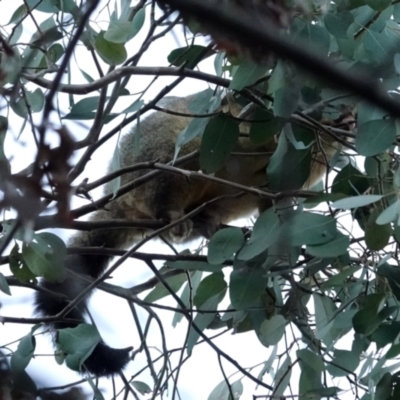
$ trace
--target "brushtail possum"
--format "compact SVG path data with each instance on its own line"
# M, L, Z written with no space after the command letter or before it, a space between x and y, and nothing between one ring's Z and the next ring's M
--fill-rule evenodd
M168 231L168 239L175 243L188 241L198 237L210 238L220 226L242 217L246 217L262 211L271 206L271 200L248 194L237 196L229 196L239 193L236 189L205 180L193 179L174 174L162 173L154 179L111 202L105 209L98 210L91 216L91 220L116 219L160 219L172 222L182 217L202 204L218 197L217 201L211 202L199 213L190 219ZM196 95L183 98L165 98L163 106L176 113L155 112L141 122L140 137L140 152L135 149L134 130L122 137L119 148L122 168L144 161L158 160L163 163L171 161L174 156L176 139L180 132L187 127L191 119L188 106ZM215 177L252 187L262 187L267 185L266 169L271 153L276 149L276 141L273 139L261 144L253 144L246 133L249 127L242 123L240 128L243 132L224 166L215 173ZM46 291L38 291L36 295L36 309L42 316L53 316L62 311L85 287L85 283L67 277L62 283L54 283L43 280L40 284ZM146 234L146 230L135 228L122 229L103 229L87 232L79 232L69 240L69 246L101 246L113 248L126 248L139 240ZM101 341L84 363L85 371L98 376L108 376L119 372L129 361L129 349L113 349ZM67 268L77 273L87 275L95 279L103 274L111 257L102 255L68 255L65 262ZM314 159L307 185L310 186L320 178L325 170L326 157L330 158L335 151L335 146L327 146L322 157L318 151L314 151ZM54 322L53 327L57 329L76 326L84 321L85 303L81 301L66 317L77 323ZM181 148L180 155L184 155L200 148L201 138L196 138ZM140 171L123 175L121 185L125 184L145 173ZM199 171L199 159L194 159L184 166L189 170ZM231 101L230 112L236 116L240 107ZM51 291L65 296L52 296ZM112 191L110 185L105 188L106 192Z

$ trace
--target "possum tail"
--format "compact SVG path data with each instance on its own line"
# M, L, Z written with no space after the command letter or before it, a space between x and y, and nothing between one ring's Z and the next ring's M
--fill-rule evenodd
M59 313L79 294L86 288L87 284L83 281L79 281L69 276L62 283L57 283L41 280L40 285L44 290L36 292L35 305L38 314L47 317L53 316ZM92 353L85 361L82 369L97 376L111 376L122 370L130 360L129 353L132 348L118 349L111 348L101 341L97 345ZM102 229L90 232L80 232L72 238L69 244L73 246L102 246L116 248L123 246L127 241L132 242L132 234L137 238L139 234L138 230L127 229L109 230ZM67 255L65 262L67 268L77 273L87 275L95 279L101 276L108 264L111 257L102 255ZM64 317L77 322L56 322L48 325L56 329L73 328L85 321L84 316L89 295ZM101 211L95 214L104 213ZM96 220L100 216L96 215Z

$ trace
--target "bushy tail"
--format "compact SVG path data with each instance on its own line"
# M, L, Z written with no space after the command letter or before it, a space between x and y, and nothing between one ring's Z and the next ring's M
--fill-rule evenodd
M86 284L82 281L76 280L69 276L62 283L56 283L43 280L40 283L42 290L36 292L35 304L37 313L46 317L54 316L61 312L69 303L72 300L86 288ZM118 349L111 348L103 342L100 342L89 357L84 363L83 371L86 371L97 376L109 376L117 373L122 370L129 361L129 353L132 348ZM88 275L95 279L99 277L104 272L110 259L110 256L98 255L68 255L65 261L66 267L71 270L78 273ZM100 230L92 232L82 232L73 237L70 243L73 246L91 246L120 247L124 240L118 234L118 230ZM70 320L75 320L66 322L61 321L50 324L56 329L69 328L75 327L84 321L84 315L88 297L81 302L64 317ZM128 232L124 232L125 238Z

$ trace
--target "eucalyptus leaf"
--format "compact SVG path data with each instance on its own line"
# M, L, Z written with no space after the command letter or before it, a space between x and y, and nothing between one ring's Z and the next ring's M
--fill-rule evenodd
M278 344L283 336L287 322L285 318L281 315L274 315L269 319L265 320L261 325L260 330L260 340L265 346L269 346L273 345Z
M252 85L258 80L267 72L265 66L258 64L253 61L246 59L241 63L236 71L230 84L230 89L239 91L248 86Z
M105 37L105 32L101 31L98 35L94 43L94 46L97 52L106 63L110 65L117 65L122 64L126 60L127 56L127 51L122 43L115 43L108 41Z
M210 120L204 130L200 150L200 163L201 169L207 173L213 173L217 171L225 164L239 137L239 126L234 120L226 115L218 115Z
M350 197L338 200L332 203L331 205L333 208L344 209L350 209L354 208L361 207L371 204L380 200L384 196L380 195L362 195L358 196Z
M361 155L368 156L376 155L391 147L396 137L396 129L394 120L390 119L384 120L375 120L367 122L358 127L358 131L356 139L356 149Z
M226 260L232 257L242 246L244 242L244 236L242 230L239 228L226 228L219 231L211 238L208 249L208 253L207 257L210 264L221 264Z
M257 256L271 246L277 239L276 231L280 227L281 223L275 210L271 207L259 216L253 228L252 235L240 251L237 256L239 260L249 260Z
M59 329L57 341L60 348L66 355L66 362L68 367L76 371L80 371L85 360L90 356L94 349L101 339L97 329L92 325L82 323L74 328Z
M325 15L324 20L325 26L328 31L334 36L341 39L348 39L347 32L350 26L354 21L354 17L349 11L344 11L339 13L329 13Z
M238 310L243 310L249 308L254 304L265 289L267 282L267 278L264 276L265 272L263 268L249 264L241 264L240 267L235 267L230 276L229 294L232 306Z
M193 323L202 331L207 328L214 319L216 313L197 313L196 317L194 318ZM219 293L207 299L202 305L202 310L217 310L218 305L224 297L226 292L226 288ZM189 355L192 353L193 348L197 342L200 336L198 332L191 327L188 338L187 343L187 351Z

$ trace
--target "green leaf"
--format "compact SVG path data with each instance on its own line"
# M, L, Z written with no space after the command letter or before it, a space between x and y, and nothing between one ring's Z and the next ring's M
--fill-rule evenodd
M24 3L23 5L19 6L14 12L8 24L15 24L21 21L25 16L27 12L27 9Z
M230 394L230 391L226 381L224 380L217 385L210 394L208 398L208 400L233 400ZM237 380L232 384L230 386L231 391L234 395L235 396L235 400L240 398L243 392L243 386L241 380Z
M101 31L97 36L95 41L94 46L97 52L106 63L110 65L117 65L121 64L125 61L127 57L127 53L125 48L123 44L117 43L113 43L105 39L104 36L105 32Z
M226 115L218 115L210 120L205 128L202 138L200 150L200 168L208 174L216 172L222 167L228 159L239 137L239 126L233 119Z
M49 48L47 52L47 58L43 57L39 65L38 66L38 70L45 69L47 69L49 62L49 61L54 64L61 58L64 53L64 49L60 44L56 43Z
M178 149L195 138L201 136L205 129L209 121L209 118L193 118L187 127L181 131L177 138L176 143L176 149Z
M394 64L395 70L397 74L400 74L400 53L396 53L394 56Z
M340 377L349 375L349 371L352 372L356 369L361 359L357 356L351 351L335 349L334 352L334 357L331 364L328 365L327 368L330 374L334 377Z
M323 359L318 355L311 351L307 349L300 349L302 350L297 350L297 357L299 358L307 365L317 373L321 372L325 370L325 365Z
M29 363L32 358L36 345L36 341L33 335L34 331L39 328L39 325L35 325L28 334L21 339L19 343L16 351L12 354L11 361L11 368L13 372L18 374L25 370Z
M94 80L89 74L84 71L85 70L80 69L80 71L84 77L86 81L90 83L94 82Z
M397 35L393 32L391 32L391 29L386 28L381 32L370 29L366 30L363 39L363 44L367 54L373 62L377 62L382 63L382 60L390 59L390 61L398 50L399 44L399 39ZM399 25L395 24L396 28Z
M6 279L2 273L0 273L0 290L4 293L11 296L11 292L8 284Z
M292 370L291 366L292 364L291 360L289 356L287 356L285 360L281 365L276 374L274 380L274 396L278 398L283 395L290 381Z
M354 53L356 49L356 43L354 39L341 39L337 38L338 47L341 52L344 59L348 61L352 61L354 56Z
M369 121L359 126L356 139L356 149L361 155L368 156L376 155L391 147L396 137L396 130L395 121L391 119Z
M386 153L384 153L377 156L369 157L365 158L364 167L365 171L369 177L375 178L379 177L383 177L389 170L392 159L390 155Z
M135 37L143 27L145 20L146 13L145 8L142 8L136 13L132 21L130 31L128 38L128 41Z
M224 380L218 384L212 391L209 396L207 400L229 400L230 396L230 393L229 388L225 380Z
M376 224L381 225L385 225L395 220L400 217L400 200L396 200L396 201L383 211L379 215L376 220ZM396 225L400 225L398 220Z
M216 272L221 272L223 267L225 266L221 265L212 265L206 262L196 261L178 261L174 262L167 262L167 266L171 268L186 270L193 271Z
M141 109L144 104L144 101L142 100L135 100L132 104L122 111L122 113L131 113L136 112Z
M377 11L382 11L386 9L391 3L391 0L366 0L366 3L373 9Z
M277 214L273 208L271 207L260 215L255 223L251 237L240 251L237 256L239 260L250 260L269 248L277 239L276 233L281 224Z
M287 322L285 318L281 315L275 315L266 320L261 324L259 338L262 344L268 347L272 345L278 344L283 336Z
M60 282L64 280L66 272L63 262L66 255L66 247L63 241L56 235L46 232L35 235L32 241L29 245L24 245L22 251L22 256L24 261L30 270L37 276L42 276L47 280L54 282Z
M31 41L32 45L37 46L43 46L51 44L63 38L63 36L58 27L54 23L54 22L50 16L49 20L41 24L41 28L43 25L43 29L40 35L36 32L32 37Z
M241 396L243 392L243 386L241 380L238 380L234 382L234 383L230 385L230 390L225 380L224 380L218 384L209 395L208 400L233 400L231 396L230 397L230 392L234 393L235 399L239 399Z
M383 225L381 224L376 224L376 220L381 211L378 209L374 209L369 216L367 222L365 226L365 240L366 244L370 250L374 251L378 251L384 249L387 245L392 234L391 225L388 223Z
M368 178L364 175L357 169L350 164L349 164L341 170L336 176L333 182L332 189L332 193L339 193L344 194L350 196L356 196L361 194L365 192L370 186Z
M101 340L100 336L96 328L92 325L83 323L74 328L70 328L60 329L58 332L58 337L57 341L60 348L66 355L66 363L69 368L76 371L81 371L82 363L90 356L94 349Z
M394 342L390 348L385 355L385 359L386 357L388 359L397 357L400 353L400 344L395 342ZM395 341L397 338L396 336Z
M145 297L144 301L149 302L154 302L172 294L166 288L163 283L159 282L155 286L153 290ZM182 274L170 277L165 279L174 292L176 293L187 280L187 276L185 274Z
M299 102L301 93L299 86L292 82L282 87L275 92L273 108L274 114L277 117L285 118L289 118L296 110Z
M299 43L296 44L302 46L307 46L309 49L317 51L323 56L327 55L330 47L330 35L326 29L316 24L307 23L304 27L299 33L296 39L299 39Z
M343 198L347 197L347 196L341 193L319 193L321 194L316 194L316 196L309 197L309 198L305 200L303 204L305 208L313 208L322 203L327 202L334 202Z
M392 375L388 372L382 376L376 387L375 396L375 400L388 400L391 398L392 390Z
M400 301L400 272L398 268L384 263L384 264L379 266L377 273L380 276L387 278L387 280L392 291L398 301Z
M193 323L202 331L205 329L211 324L215 317L215 313L197 313L196 317L194 318ZM207 300L202 304L202 310L208 310L210 311L217 310L218 305L222 300L225 296L226 290L223 290L222 292L213 296ZM197 342L200 334L191 327L188 338L187 343L187 349L188 355L191 355L193 348Z
M10 253L9 259L9 263L10 269L14 276L22 283L36 283L36 277L31 271L22 257L22 253L19 253L19 247L16 243Z
M339 330L333 328L335 317L337 310L334 304L330 298L325 296L317 295L317 294L313 296L314 302L315 311L316 327L316 337L324 342L328 346L330 346L336 338L338 336Z
M257 377L260 380L262 380L265 373L271 374L271 372L274 373L273 369L272 368L274 361L275 363L278 347L279 346L274 346L272 349L272 350L268 359L264 364L264 365Z
M333 287L339 286L340 287L344 287L344 282L347 278L351 276L361 268L357 266L355 267L350 267L333 276L321 285L322 290L323 289L327 289Z
M357 106L357 126L360 126L367 122L375 120L379 120L384 119L387 114L388 113L384 110L371 104L371 103L364 101L360 101Z
M239 66L234 75L229 87L231 90L235 90L240 91L246 87L251 85L258 81L266 72L266 67L259 63L255 63L249 59L245 59Z
M13 71L15 75L15 73L19 73L22 66L19 58L19 54L16 50L15 52L16 56L8 57L10 56L4 55L4 64L1 66L12 76L14 75L10 74L10 73L9 69L13 66L12 65L8 65L7 71L4 67L5 62L8 61L18 67L15 71ZM23 24L19 24L14 27L15 28L9 37L8 42L9 40L9 45L13 45L17 44L23 32ZM9 82L13 81L11 79L7 77Z
M271 112L261 108L257 108L253 118L253 121L251 125L249 134L251 142L258 144L264 143L270 140L273 140L274 136L279 133L283 126L284 122L274 116Z
M224 57L224 53L220 52L218 53L217 53L214 59L214 66L215 72L217 76L221 77L223 73L223 66L225 58Z
M338 232L336 228L336 220L330 217L313 213L304 212L302 213L297 213L291 218L284 222L278 235L279 235L289 241L292 246L307 245L319 245L331 241L337 237Z
M199 286L202 276L203 275L201 271L196 271L191 277L191 283L187 282L185 285L180 298L186 307L190 309L192 296L196 294L198 286ZM180 312L176 312L173 317L172 326L176 327L179 322L183 319L184 315ZM177 308L182 308L179 304Z
M79 101L75 104L73 106L70 111L64 118L69 119L81 119L80 116L83 116L91 112L96 110L99 104L99 101L100 97L98 96L93 96L91 97L87 97Z
M96 114L95 112L86 112L88 113L74 114L68 114L61 119L72 120L92 120L95 118ZM110 113L104 116L104 122L107 123L111 121L118 116L120 115L118 114Z
M210 275L209 275L201 281L196 291L193 301L197 308L201 308L204 303L212 297L219 294L227 289L227 284L224 279L224 275L221 273L215 273Z
M20 117L25 118L29 112L35 113L41 111L44 105L44 96L42 91L38 88L33 92L25 91L25 98L21 97L15 102L11 102L11 106L14 112Z
M347 250L350 245L350 241L349 237L339 232L337 232L334 238L327 242L320 245L307 245L306 252L311 255L318 257L324 258L337 257L347 253Z
M389 344L395 343L395 339L398 337L400 330L400 322L393 322L389 324L382 324L374 331L370 337L370 339L376 343L378 350L382 349L384 347Z
M375 293L367 296L365 299L364 307L354 315L353 320L353 324L354 330L358 333L362 334L369 335L376 330L383 320L381 315L379 313L384 305L384 301L386 300L386 296L381 293Z
M329 33L330 33L337 38L345 39L349 38L347 34L348 29L354 21L354 15L347 11L337 13L330 13L326 14L324 18L324 22L325 26Z
M288 142L285 135L281 134L279 137L278 145L274 153L271 157L270 162L267 168L267 173L270 189L279 191L300 189L306 182L310 175L312 160L312 151L311 147L303 150L296 150L292 143Z
M104 39L110 42L123 44L127 42L130 34L131 28L131 22L126 20L110 20L109 26L107 30L104 34Z
M96 384L93 380L91 376L87 376L86 379L90 386L93 392L93 400L105 400L105 399L98 387L98 383L96 379Z
M250 264L244 264L239 267L235 267L230 276L229 293L232 306L238 310L243 310L252 306L264 291L267 284L267 279L265 276L265 270L261 267Z
M176 66L180 66L184 65L185 68L193 69L199 62L206 58L210 56L214 53L205 47L198 45L190 45L192 46L187 46L173 50L168 56L168 60L171 64Z
M226 260L231 258L243 245L244 241L244 236L242 230L239 228L225 228L215 233L211 239L208 246L208 251L207 258L210 264L221 264Z
M301 371L299 382L299 391L302 395L298 399L316 400L320 400L321 396L315 394L315 391L322 388L321 377L321 373L317 373L311 368L307 365L300 361Z
M275 68L274 68L268 81L268 93L271 94L275 93L279 89L287 84L291 82L294 76L294 68L292 68L290 64L278 58Z
M358 196L350 197L342 199L341 199L332 203L331 205L333 208L344 209L349 209L361 207L368 205L380 200L384 196L380 195L362 195Z
M148 394L152 392L152 390L145 382L139 381L133 381L129 383L141 394L144 395L144 394Z
M207 90L197 93L189 103L188 107L190 112L197 114L203 114L212 113L220 107L221 101L220 96L214 96L212 90L208 89ZM189 123L187 127L180 132L176 140L175 158L176 157L180 148L181 147L195 138L201 136L210 118L193 118Z
M54 3L52 0L27 0L26 3L28 5L30 10L35 10L47 13L58 13L59 9Z

